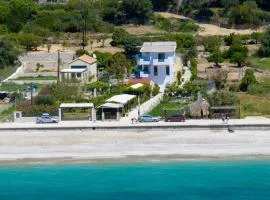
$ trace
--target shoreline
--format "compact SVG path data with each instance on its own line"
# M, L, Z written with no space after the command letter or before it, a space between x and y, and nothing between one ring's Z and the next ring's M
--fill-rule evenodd
M174 163L197 162L208 162L215 161L219 162L250 161L270 160L270 154L268 155L245 155L239 156L241 155L229 156L204 156L194 155L190 157L190 155L167 155L161 156L163 155L141 156L130 156L118 158L88 159L65 158L55 159L51 158L41 159L36 158L36 159L27 159L10 160L0 161L0 167L12 167L19 166L17 167L38 166L63 165L93 165L128 164L151 164Z

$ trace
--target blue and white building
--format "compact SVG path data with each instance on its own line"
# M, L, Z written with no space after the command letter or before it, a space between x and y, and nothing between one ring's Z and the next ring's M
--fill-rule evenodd
M140 50L140 55L137 56L137 69L136 78L148 78L154 82L154 83L159 85L161 91L165 91L164 90L167 84L173 83L175 78L174 72L175 74L176 53L175 52L177 47L176 42L145 42Z

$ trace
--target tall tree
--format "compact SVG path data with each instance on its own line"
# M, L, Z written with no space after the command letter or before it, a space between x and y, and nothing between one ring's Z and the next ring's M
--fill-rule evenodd
M242 67L242 66L246 59L248 55L248 51L247 47L239 43L236 43L232 45L228 51L227 54L228 57L232 63L237 63L238 65L238 67Z
M2 68L15 65L15 64L18 60L18 56L20 55L21 51L17 48L16 48L14 44L10 42L9 41L2 38L0 38L0 68Z
M133 22L141 24L144 24L148 22L149 20L153 15L153 7L151 1L152 0L123 0L122 9L126 17L126 18L129 22Z
M27 22L30 18L31 19L36 12L36 6L33 0L12 0L11 1L9 4L10 13L9 14L7 18L7 26L11 32L19 32Z
M259 50L259 55L262 57L270 57L270 29L269 27L263 35L261 41L262 45Z
M112 73L115 77L122 80L123 79L127 76L127 74L130 70L132 68L132 64L130 60L122 53L116 53L111 57L109 61L109 65L108 72Z
M222 53L219 49L215 51L214 51L208 59L209 62L214 62L215 64L215 66L220 67L220 64L218 63L222 63L224 60Z

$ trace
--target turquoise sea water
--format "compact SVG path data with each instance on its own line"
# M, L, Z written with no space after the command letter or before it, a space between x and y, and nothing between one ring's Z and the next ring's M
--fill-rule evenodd
M67 200L71 199L78 200L178 200L213 200L235 200L270 200L270 161L205 161L203 162L165 163L153 163L117 164L83 165L63 165L41 166L9 167L0 167L0 200L60 200Z

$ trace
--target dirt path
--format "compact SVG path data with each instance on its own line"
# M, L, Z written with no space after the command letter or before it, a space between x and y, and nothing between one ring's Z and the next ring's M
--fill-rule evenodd
M254 32L262 32L264 31L266 27L262 27L257 29L229 29L220 27L216 25L211 24L197 23L200 27L199 32L198 30L198 35L203 36L219 35L221 36L228 35L232 33L239 34L250 34ZM187 19L191 19L184 16L170 13L164 12L157 12L155 13L163 16L163 17L168 18Z

